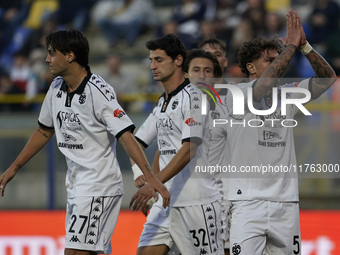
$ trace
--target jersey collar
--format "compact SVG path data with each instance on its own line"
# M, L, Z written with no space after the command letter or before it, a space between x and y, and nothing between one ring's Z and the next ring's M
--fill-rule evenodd
M87 75L83 80L76 90L71 93L75 94L82 94L84 91L86 85L92 75L91 71L89 66L86 66L85 68L87 71ZM67 92L67 85L65 81L66 80L64 80L60 89L61 90L65 92Z
M175 95L179 92L186 86L189 84L190 84L190 83L189 79L184 79L186 80L175 89L175 90L168 94L168 98L170 98ZM160 96L163 97L165 98L165 92Z

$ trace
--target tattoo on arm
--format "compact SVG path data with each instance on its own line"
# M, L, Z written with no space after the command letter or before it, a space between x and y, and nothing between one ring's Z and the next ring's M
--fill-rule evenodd
M16 166L19 170L22 166L19 162Z
M39 128L36 130L44 136L44 137L49 138L49 137L46 133L45 131L40 128Z
M280 78L287 68L297 48L296 46L289 44L286 48L274 61L265 71L262 76L266 78Z
M145 165L145 166L148 171L151 172L152 172L151 166L148 164Z
M322 94L334 83L336 79L336 75L334 71L327 61L317 52L313 50L306 56L310 63L316 75L316 76L312 81L312 95L313 99L317 98Z

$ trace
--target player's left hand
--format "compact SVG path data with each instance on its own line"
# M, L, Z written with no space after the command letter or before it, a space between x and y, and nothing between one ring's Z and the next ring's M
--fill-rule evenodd
M135 186L138 188L140 188L146 184L145 177L144 175L140 175L140 176L136 178L134 182L135 182Z
M142 207L146 205L149 200L152 196L152 194L149 187L149 184L147 184L145 185L139 189L131 199L130 204L129 202L129 207L132 208L133 211L136 211L142 209Z
M0 190L1 194L0 197L3 197L5 192L5 188L8 182L12 180L16 174L16 170L15 172L14 170L9 168L0 176Z
M300 47L305 45L307 42L306 37L301 21L299 16L296 17L300 20L300 24L301 36Z

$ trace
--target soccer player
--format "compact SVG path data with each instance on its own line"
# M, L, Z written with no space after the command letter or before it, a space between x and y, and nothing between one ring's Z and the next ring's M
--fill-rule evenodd
M116 100L116 95L112 87L99 76L92 74L88 65L89 47L87 39L79 30L62 30L51 34L46 37L46 44L48 52L46 60L50 67L51 73L57 77L52 82L43 103L38 120L39 126L35 131L20 154L12 164L0 177L0 187L3 195L7 184L16 174L19 169L46 145L53 135L56 134L57 145L61 152L65 155L68 169L66 178L67 202L65 249L65 255L76 255L111 254L111 238L118 218L123 192L122 177L116 155L115 147L117 139L131 158L136 162L143 172L147 181L145 188L149 190L151 195L157 198L155 189L163 196L163 207L169 206L170 195L165 186L152 174L151 169L143 152L131 133L135 127Z
M227 130L225 125L213 126L214 120L219 118L224 119L226 114L225 107L221 107L219 103L217 103L215 108L213 104L210 108L209 117L209 133L210 137L209 146L209 161L212 166L228 166L231 161L231 153L230 146L227 139ZM226 43L223 41L216 38L208 38L198 42L198 48L214 54L217 58L222 71L222 79L224 76L224 71L228 64L228 60L226 57ZM226 215L228 215L230 202L228 200L229 173L217 173L216 176L220 185L222 198L223 209ZM225 255L229 255L229 228L227 223L225 233L224 241ZM226 105L226 98L228 91L227 89L219 89L215 88L219 95L223 104ZM217 83L226 83L228 82L224 79ZM216 79L219 76L215 76Z
M231 147L232 155L231 165L235 167L236 171L242 171L247 167L251 168L264 166L269 167L287 167L296 165L296 157L294 149L293 131L289 120L293 119L299 108L293 104L287 106L285 116L281 107L281 96L291 99L302 99L306 96L302 93L292 92L298 88L310 91L312 99L316 99L330 87L336 80L335 73L329 64L310 45L306 40L299 16L293 11L289 11L286 15L286 38L281 38L286 48L282 49L278 39L266 39L258 38L244 43L239 52L238 56L240 69L249 77L250 82L238 83L236 88L243 92L245 106L249 105L248 100L248 91L252 93L252 103L254 108L258 110L266 110L271 109L274 98L272 100L272 89L277 91L277 106L273 106L274 113L264 115L254 114L250 107L244 107L244 114L234 114L233 102L237 99L229 92L227 98L227 109L229 114L227 127L228 131L228 139ZM242 174L232 172L229 184L230 216L230 246L233 254L301 254L301 245L299 215L299 206L297 173L291 172L279 172L271 171L263 175L249 172ZM315 76L296 83L286 84L273 89L284 72L298 49L306 56L315 72ZM290 90L287 94L280 93L286 89Z
M218 60L221 68L222 70L222 77L224 77L224 73L225 69L228 65L228 59L226 56L226 43L223 41L216 38L208 38L201 40L198 44L198 48L214 54Z
M161 199L152 206L139 241L137 254L141 255L148 254L166 254L175 242L181 254L223 254L223 248L222 237L220 233L222 212L219 193L215 178L211 176L204 178L193 177L193 171L192 166L201 165L208 165L206 141L208 126L205 116L201 114L201 102L202 92L185 78L183 74L183 66L186 56L186 51L184 45L176 36L170 34L158 39L147 41L146 46L150 51L151 69L155 80L162 82L165 92L160 98L157 106L136 134L136 138L146 147L154 140L158 142L159 172L156 177L166 185L172 197L170 207L165 209L160 206ZM135 211L143 205L141 196L149 192L143 185L133 197L131 202Z

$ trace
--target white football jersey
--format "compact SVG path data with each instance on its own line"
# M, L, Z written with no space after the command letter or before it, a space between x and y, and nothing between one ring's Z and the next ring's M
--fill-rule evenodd
M299 83L286 84L278 88L278 98L276 110L272 114L266 115L258 115L251 113L247 105L247 90L255 84L255 81L235 85L241 89L244 96L244 115L233 115L233 98L232 93L228 93L227 100L228 121L227 126L228 134L228 138L231 148L232 156L231 165L235 167L236 172L232 172L229 184L229 200L252 200L256 199L283 202L294 201L299 201L298 188L298 178L296 170L296 159L293 132L293 128L288 126L294 126L296 123L292 121L299 108L292 104L286 106L286 115L282 115L281 108L281 89L285 87L296 87L309 89L309 78ZM260 102L253 102L254 108L258 110L266 110L271 108L272 101L272 97L265 96ZM288 93L286 98L304 98L304 93ZM266 169L267 173L262 171ZM261 127L261 120L263 124Z
M65 155L68 169L66 179L66 185L68 197L83 196L112 196L123 194L123 188L122 177L117 159L116 150L116 141L125 131L133 131L134 125L118 103L113 88L104 81L101 77L91 73L88 70L88 75L83 81L76 91L68 93L66 84L62 77L55 78L50 87L44 100L39 117L39 124L45 127L54 128L58 147L61 152Z
M158 147L160 154L159 163L161 171L167 165L182 146L183 143L189 141L198 144L196 155L179 173L167 182L165 184L171 195L170 206L177 207L205 204L220 199L219 192L213 175L203 175L193 173L196 165L203 166L208 164L208 146L207 142L208 138L208 122L206 116L201 114L201 106L202 92L187 80L174 91L168 95L167 100L164 93L160 98L157 106L134 136L145 146L149 145L153 140L157 139Z
M226 125L214 125L214 120L219 119L226 119L227 115L225 103L226 103L226 95L220 95L221 100L225 105L220 105L219 101L212 111L212 108L209 112L209 149L208 158L210 165L221 168L229 166L231 162L231 152L229 143L227 137L227 129ZM224 200L228 198L229 172L220 171L216 171L215 177L217 178L218 185Z

